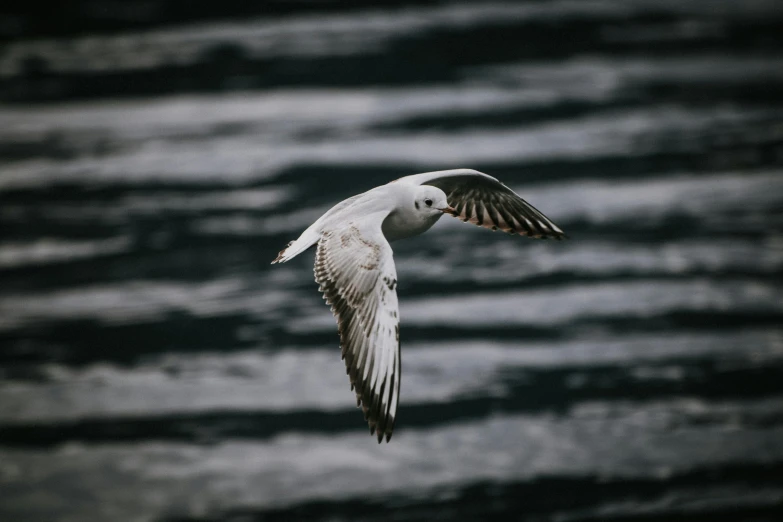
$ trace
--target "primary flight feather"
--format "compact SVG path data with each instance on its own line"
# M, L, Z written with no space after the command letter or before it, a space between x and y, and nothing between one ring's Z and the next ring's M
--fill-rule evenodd
M378 442L391 440L399 398L400 380L399 311L396 291L397 277L390 241L418 235L429 229L444 213L483 227L536 238L565 239L563 231L544 215L495 178L471 169L456 169L407 176L340 202L328 211L285 248L272 263L286 262L317 243L314 272L319 288L337 320L342 353L353 390L372 433L377 434Z

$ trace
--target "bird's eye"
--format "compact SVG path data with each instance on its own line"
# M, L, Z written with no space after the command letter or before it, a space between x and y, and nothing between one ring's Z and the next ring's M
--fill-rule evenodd
M425 199L425 204L429 207L431 207L433 202L431 199Z

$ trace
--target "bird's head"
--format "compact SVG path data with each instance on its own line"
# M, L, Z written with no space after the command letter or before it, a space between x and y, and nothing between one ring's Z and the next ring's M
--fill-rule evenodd
M439 215L443 213L453 214L456 211L448 203L446 194L440 189L436 187L427 185L417 187L414 196L414 207L417 212L427 215Z

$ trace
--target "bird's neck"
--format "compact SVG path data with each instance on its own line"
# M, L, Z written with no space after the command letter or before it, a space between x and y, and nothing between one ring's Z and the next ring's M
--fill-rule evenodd
M433 226L443 214L437 214L428 216L415 212L408 212L401 210L395 210L387 216L382 225L382 232L388 241L393 241L421 234Z

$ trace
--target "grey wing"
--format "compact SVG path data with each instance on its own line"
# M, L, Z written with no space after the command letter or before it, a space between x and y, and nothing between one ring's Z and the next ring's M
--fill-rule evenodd
M410 176L406 178L417 184L431 185L439 188L446 193L449 205L455 209L453 216L482 227L537 238L547 238L562 239L566 237L565 233L547 217L498 180L480 172L468 169L447 170Z
M323 233L317 247L315 266L315 278L337 321L343 356L352 387L372 433L376 433L379 443L385 438L389 442L394 427L400 387L400 361L398 303L396 292L397 277L391 248L381 232L382 221L387 213L347 223L342 227Z

